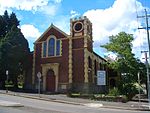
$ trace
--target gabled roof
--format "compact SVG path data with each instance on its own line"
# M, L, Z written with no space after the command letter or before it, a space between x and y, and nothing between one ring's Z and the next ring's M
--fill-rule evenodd
M99 55L95 52L93 50L93 54L106 62L107 62L107 60Z
M35 43L42 39L45 34L52 29L52 28L56 30L65 36L68 37L69 35L64 32L57 27L52 24L51 24L49 28L36 40Z

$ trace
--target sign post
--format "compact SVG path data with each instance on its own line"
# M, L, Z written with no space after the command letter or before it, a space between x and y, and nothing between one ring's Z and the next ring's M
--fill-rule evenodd
M4 85L7 86L6 89L6 93L8 93L8 85L7 87L8 81L8 76L9 72L10 71L6 70L6 78L7 84Z
M40 98L40 88L41 76L42 76L40 72L37 73L38 81L38 92Z

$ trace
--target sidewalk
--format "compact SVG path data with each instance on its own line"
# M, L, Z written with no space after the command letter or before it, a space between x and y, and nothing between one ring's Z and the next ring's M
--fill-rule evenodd
M90 100L90 99L73 98L68 97L64 94L54 94L56 95L41 94L29 93L15 92L9 91L7 94L5 90L0 90L1 95L2 94L6 94L10 95L23 97L27 98L38 99L47 101L51 101L56 102L69 104L80 105L91 107L100 108L98 107L107 108L116 109L131 110L135 110L150 111L148 103L142 102L141 103L135 102L130 101L126 103L116 102L99 101Z
M23 105L19 103L7 101L0 100L0 106L7 107L23 107Z

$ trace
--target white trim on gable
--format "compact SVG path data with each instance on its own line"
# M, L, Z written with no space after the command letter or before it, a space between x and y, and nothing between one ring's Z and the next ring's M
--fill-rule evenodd
M49 30L53 28L64 35L64 36L68 37L69 35L64 32L52 24L51 24L49 28L34 42L36 43L43 38L43 37Z

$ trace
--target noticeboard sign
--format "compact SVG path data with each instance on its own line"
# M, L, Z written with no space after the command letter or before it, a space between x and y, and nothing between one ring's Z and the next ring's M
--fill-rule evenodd
M102 70L98 70L97 73L97 85L106 85L106 71Z

